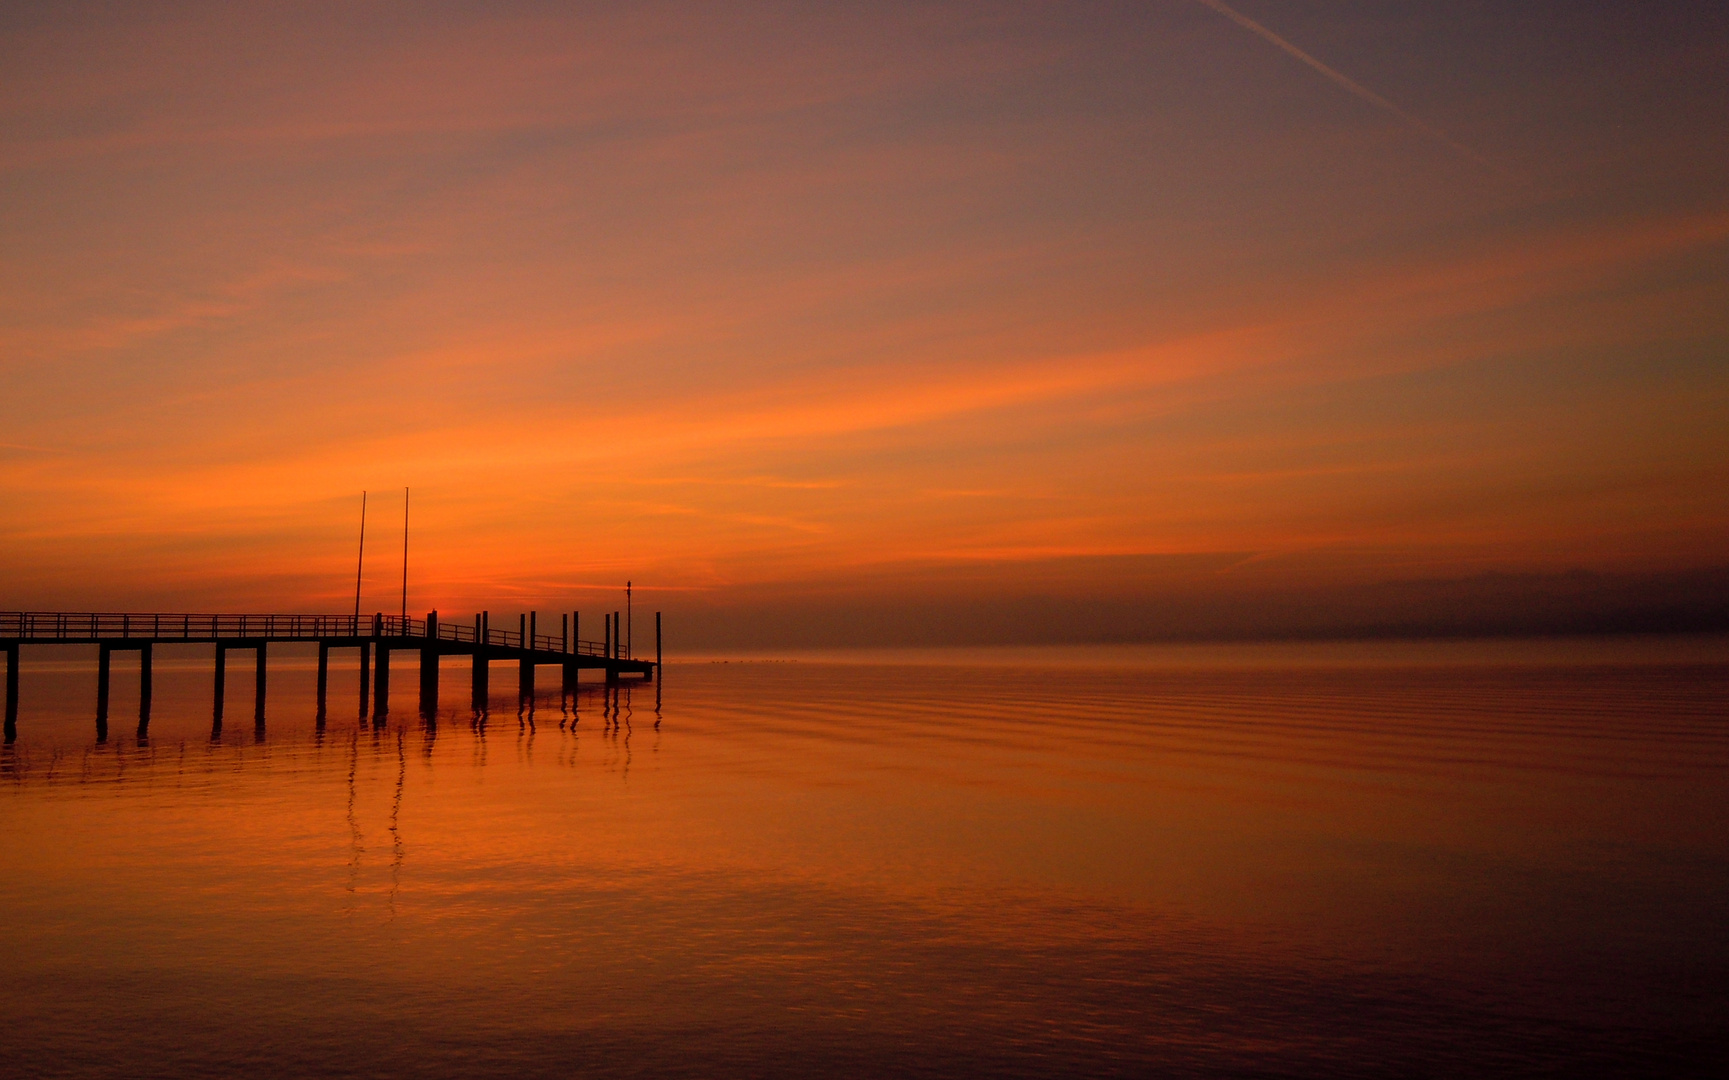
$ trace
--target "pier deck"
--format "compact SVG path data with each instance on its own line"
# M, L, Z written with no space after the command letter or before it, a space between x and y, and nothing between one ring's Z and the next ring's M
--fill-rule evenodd
M652 681L660 663L660 614L655 612L655 660L636 659L621 640L619 612L604 615L605 637L600 642L578 638L576 612L561 616L561 634L539 634L536 613L521 616L517 630L492 628L486 611L475 615L472 624L441 621L436 610L423 619L384 615L31 612L0 612L0 647L7 659L5 740L16 738L20 652L23 645L98 645L98 734L106 733L111 655L115 650L140 652L140 731L149 723L153 646L160 644L213 644L215 665L214 712L219 722L223 712L228 651L243 650L255 653L255 710L262 719L267 673L269 643L316 643L318 647L317 717L324 718L328 687L328 654L331 649L356 648L360 654L360 709L381 717L388 709L391 652L411 651L419 654L419 705L423 712L437 710L439 691L439 657L451 655L471 656L471 696L474 709L485 708L493 662L516 662L519 695L533 695L537 666L559 666L566 691L574 688L582 669L601 670L609 683L628 675Z

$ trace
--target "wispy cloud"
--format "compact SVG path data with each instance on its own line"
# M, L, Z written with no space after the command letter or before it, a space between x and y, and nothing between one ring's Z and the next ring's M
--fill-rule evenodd
M1507 172L1505 168L1312 55L1259 22L1244 15L1218 0L1196 0L1306 65L1357 98L1396 117L1411 127L1473 162L1500 173Z

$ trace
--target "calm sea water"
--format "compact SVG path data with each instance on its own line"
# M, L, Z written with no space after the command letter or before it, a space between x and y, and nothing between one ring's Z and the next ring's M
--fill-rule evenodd
M334 669L329 721L313 723L311 657L274 651L265 724L254 725L245 653L231 658L226 725L212 737L209 649L158 649L152 725L136 737L136 679L118 654L110 739L95 741L93 655L27 648L19 738L0 755L0 965L5 973L0 1073L24 1076L527 1076L1096 1075L1245 1076L1724 1075L1729 1014L1729 646L1696 641L1612 646L1132 650L671 664L661 685L543 693L528 708L498 696L485 716L449 707L430 720L400 709L380 725L357 717L354 669ZM465 697L467 670L448 663L446 693ZM410 707L414 678L396 666L397 695Z

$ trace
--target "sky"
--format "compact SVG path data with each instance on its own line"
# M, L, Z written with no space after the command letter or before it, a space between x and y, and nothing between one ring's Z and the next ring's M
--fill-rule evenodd
M693 643L867 644L1729 627L1729 10L1718 4L1149 0L1116 4L6 4L0 28L0 609L352 611L362 490L369 493L363 611L401 606L403 490L411 488L407 608L459 615L622 607L622 583Z

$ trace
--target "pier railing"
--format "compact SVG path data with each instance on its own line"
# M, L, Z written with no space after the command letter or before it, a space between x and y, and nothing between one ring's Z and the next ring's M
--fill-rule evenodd
M162 613L128 613L0 611L0 638L35 641L146 640L150 641L269 640L313 640L335 638L428 638L428 620L390 615L361 615ZM562 635L531 634L533 650L601 657L608 656L605 642L581 640L567 642ZM437 620L433 622L433 639L464 643L477 642L477 626ZM485 644L509 648L523 648L523 632L486 628Z

